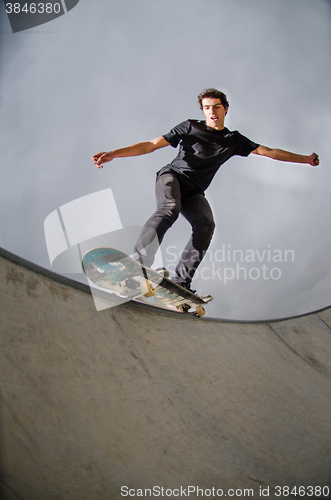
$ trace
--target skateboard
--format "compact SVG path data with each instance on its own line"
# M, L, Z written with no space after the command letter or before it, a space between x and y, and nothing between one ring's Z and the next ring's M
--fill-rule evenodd
M158 307L201 316L205 315L204 305L213 299L211 295L199 296L187 290L179 285L164 277L161 273L142 265L124 253L115 249L109 248L96 248L87 252L82 259L82 267L84 272L90 281L99 287L104 288L121 297L146 303Z

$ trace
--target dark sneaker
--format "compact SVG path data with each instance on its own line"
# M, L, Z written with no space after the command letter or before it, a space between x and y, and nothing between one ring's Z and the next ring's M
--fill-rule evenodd
M172 281L178 285L182 287L190 292L194 294L196 294L196 290L192 290L190 286L191 285L185 282L186 281L182 282L180 281L175 278L173 278Z
M192 290L190 286L190 285L185 284L183 287L190 292L197 295L197 291L196 290Z

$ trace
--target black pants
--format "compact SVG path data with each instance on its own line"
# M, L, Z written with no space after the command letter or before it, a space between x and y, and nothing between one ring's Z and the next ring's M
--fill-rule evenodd
M191 190L180 182L172 173L164 173L158 179L156 183L156 193L157 209L150 219L146 223L135 246L133 258L140 259L148 268L152 265L156 251L161 243L166 232L176 220L181 212L192 226L192 235L185 248L182 252L176 268L176 276L172 279L180 284L184 284L189 285L198 266L203 258L205 253L209 246L214 231L215 225L211 209L209 204L204 195Z

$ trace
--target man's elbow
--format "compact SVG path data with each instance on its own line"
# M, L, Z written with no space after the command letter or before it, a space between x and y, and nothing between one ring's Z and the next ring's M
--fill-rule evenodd
M163 148L169 145L169 144L162 136L150 141L152 149L151 151L155 151L157 149Z
M149 141L145 142L145 149L146 153L151 153L158 149L157 145L152 141Z
M264 146L260 145L257 149L253 151L254 154L258 154L259 155L264 156L275 159L276 157L276 152L274 149Z
M149 142L146 144L147 152L147 153L151 153L155 151L156 149L156 147L154 143L153 142Z

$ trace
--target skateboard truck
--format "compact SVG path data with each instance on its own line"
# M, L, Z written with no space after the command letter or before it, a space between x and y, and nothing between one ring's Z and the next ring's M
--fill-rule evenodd
M183 304L179 306L177 306L178 311L179 310L181 311L179 312L193 314L200 317L204 316L206 312L205 311L204 307L201 304L196 306L195 310L193 312L189 312L189 311L191 308L192 307L188 304Z

